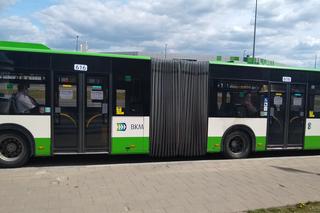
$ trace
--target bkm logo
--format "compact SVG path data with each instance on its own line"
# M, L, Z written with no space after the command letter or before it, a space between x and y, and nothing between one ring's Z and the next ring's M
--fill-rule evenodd
M117 123L117 131L126 131L127 127L126 123Z

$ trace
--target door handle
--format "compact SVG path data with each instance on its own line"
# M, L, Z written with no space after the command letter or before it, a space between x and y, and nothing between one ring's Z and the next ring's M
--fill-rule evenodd
M291 118L289 122L290 123L291 123L295 120L301 118L299 116L295 116Z

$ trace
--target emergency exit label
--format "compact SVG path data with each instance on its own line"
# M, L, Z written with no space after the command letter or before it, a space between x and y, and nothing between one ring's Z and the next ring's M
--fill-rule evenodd
M291 77L287 76L283 76L282 79L283 82L291 82L292 78L291 80Z
M84 64L74 64L74 70L77 71L87 71L88 70L88 66Z

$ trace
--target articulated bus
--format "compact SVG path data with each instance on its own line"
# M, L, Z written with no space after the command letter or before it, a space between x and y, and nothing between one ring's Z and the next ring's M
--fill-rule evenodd
M320 70L291 67L215 61L164 60L143 56L74 52L53 50L42 44L1 41L0 46L0 167L16 167L24 165L32 157L66 154L89 154L96 153L116 155L143 154L154 157L191 156L198 156L210 153L223 153L230 158L246 158L250 153L271 150L320 150Z

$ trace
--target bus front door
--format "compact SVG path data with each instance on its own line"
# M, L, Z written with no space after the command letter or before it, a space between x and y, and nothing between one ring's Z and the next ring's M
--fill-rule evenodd
M54 124L54 153L71 153L108 152L109 119L108 106L108 76L103 74L88 74L84 73L70 74L61 74L57 73L55 77L55 86L54 90L55 95Z
M306 89L305 85L299 84L294 84L272 83L270 86L270 103L268 123L268 149L276 148L284 149L291 148L303 148L304 136L305 114L305 93Z
M80 141L80 131L79 118L80 120L79 111L79 79L78 75L74 74L56 74L54 80L55 78L54 89L54 102L55 106L54 111L54 152L79 152L80 148L79 139Z

